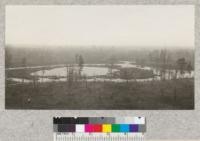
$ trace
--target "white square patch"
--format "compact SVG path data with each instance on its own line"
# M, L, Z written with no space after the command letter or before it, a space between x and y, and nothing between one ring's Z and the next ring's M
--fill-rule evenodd
M85 128L84 124L76 124L76 132L85 132Z

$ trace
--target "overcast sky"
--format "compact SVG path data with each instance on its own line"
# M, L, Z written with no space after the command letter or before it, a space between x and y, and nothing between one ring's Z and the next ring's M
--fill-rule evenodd
M172 47L176 46L194 48L194 6L188 5L187 6L181 5L177 6L155 5L141 6L143 5L128 6L119 6L6 6L6 45L10 45L17 46L21 45L32 46L66 46L70 45L77 46L94 46L92 45L101 46L129 46L133 47L144 46L150 47L154 46L157 47L163 47L167 46Z

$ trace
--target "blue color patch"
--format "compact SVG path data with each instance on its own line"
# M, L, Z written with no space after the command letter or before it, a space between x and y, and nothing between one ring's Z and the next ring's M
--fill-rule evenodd
M129 124L120 124L120 132L129 132Z
M139 132L139 125L137 124L132 124L128 127L130 128L130 132Z

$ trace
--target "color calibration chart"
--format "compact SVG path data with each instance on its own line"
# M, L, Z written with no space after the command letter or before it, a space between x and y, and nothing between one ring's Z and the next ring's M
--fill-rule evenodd
M53 119L54 141L130 141L143 141L144 139L144 134L146 131L146 121L145 117L54 117Z

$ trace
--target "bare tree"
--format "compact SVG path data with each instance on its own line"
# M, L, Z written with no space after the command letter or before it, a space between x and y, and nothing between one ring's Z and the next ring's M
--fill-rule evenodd
M35 89L37 86L37 79L35 75L33 75L32 78L33 88Z
M167 71L168 79L170 80L172 77L172 72L170 68L171 68L171 56L168 52L167 57L166 63L167 65Z
M22 82L23 84L27 75L26 64L27 66L27 61L25 57L24 58L23 57L21 62L22 64L21 63L22 67L24 67L22 70Z
M166 71L167 61L167 51L168 50L165 49L161 50L160 55L160 70L161 80L165 80Z
M79 55L78 60L79 74L80 79L81 77L81 73L83 69L84 64L84 60L82 56L83 55Z
M186 70L187 68L187 71L191 77L191 72L193 69L192 64L191 66L191 62L190 61L187 65Z
M177 68L176 66L175 71L173 78L174 79L176 80L177 78L178 70L178 66Z
M113 55L109 58L108 71L111 79L113 77L113 73L114 65L116 61L116 59L114 55Z
M67 65L67 81L68 87L72 87L73 86L74 78L74 68L73 64L69 64L71 65Z
M41 56L41 60L42 64L45 64L45 58L46 50L44 48L44 52L43 50L40 55L41 55L40 58ZM40 68L43 70L41 70L42 72L42 78L41 82L43 83L44 81L45 67Z
M157 76L160 72L160 68L158 67L160 67L159 62L160 64L160 60L159 51L158 50L154 50L153 53L152 57L151 55L152 59L153 65L155 68L155 73Z
M183 70L185 70L186 62L185 58L179 58L176 63L177 63L178 69L182 78L183 74L184 76L185 71Z

